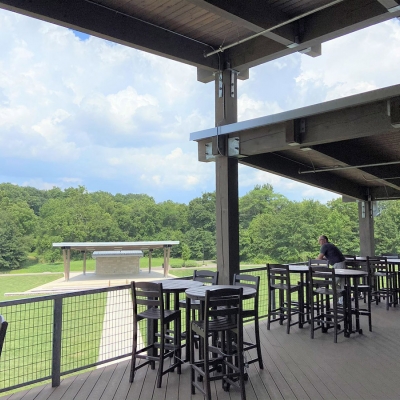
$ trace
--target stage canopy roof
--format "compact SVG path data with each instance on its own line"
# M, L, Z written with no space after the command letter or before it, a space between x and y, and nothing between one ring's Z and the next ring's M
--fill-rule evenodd
M53 243L53 247L64 249L68 249L80 251L106 251L131 250L153 250L158 248L171 247L174 245L178 245L180 241L142 241L140 242L71 242Z

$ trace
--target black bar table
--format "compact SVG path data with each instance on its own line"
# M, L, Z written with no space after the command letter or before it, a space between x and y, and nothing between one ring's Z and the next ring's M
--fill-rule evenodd
M170 309L170 296L172 293L174 297L174 301L173 308L175 310L179 310L179 294L184 293L187 289L192 288L204 286L202 282L185 279L164 279L162 280L154 281L157 283L162 283L163 291L165 294L165 309ZM154 334L157 330L157 320L152 323L149 323L148 328L148 341L153 340ZM186 346L188 343L187 334L186 336Z
M169 295L172 294L174 295L174 310L179 310L179 294L184 293L187 289L199 287L203 287L203 282L196 281L185 279L164 279L155 282L162 283L164 293L167 293L166 300L166 309L170 309L170 300Z
M200 309L200 315L202 315L204 306L205 296L207 290L215 290L227 288L243 288L243 294L242 299L244 300L252 298L256 295L257 292L256 289L247 286L235 285L207 285L203 286L190 288L185 291L186 295L186 333L186 361L188 361L188 355L190 347L190 317L187 316L190 316L191 300L199 300L201 304Z
M354 269L335 269L335 276L341 277L345 277L345 283L347 288L346 292L347 302L347 329L346 336L349 337L351 333L362 333L362 329L360 329L359 315L358 302L358 278L364 277L369 274L365 271ZM351 279L353 279L353 283L355 294L355 307L353 311L351 304ZM352 321L352 316L353 312L355 314L356 322L356 331L353 330Z
M303 328L303 324L310 321L310 310L309 291L308 282L309 266L305 264L289 264L289 269L290 273L298 273L300 276L300 283L303 289L303 299L306 299L303 301L303 305L306 309L306 311L303 310L299 315L300 320L299 323L299 328ZM304 317L307 315L307 318ZM305 297L304 295L305 290Z

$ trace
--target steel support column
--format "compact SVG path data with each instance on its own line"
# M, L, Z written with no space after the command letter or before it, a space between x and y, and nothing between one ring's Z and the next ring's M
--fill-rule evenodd
M360 256L371 256L375 255L374 227L373 205L373 201L361 201L358 203L359 223L360 249Z
M217 266L219 273L219 279L220 283L225 284L231 283L234 274L239 272L239 221L238 198L238 162L237 158L228 158L227 147L227 135L217 137L213 145L216 166L216 229L217 251ZM215 83L215 119L217 127L223 125L237 122L237 77L235 72L228 68L219 74L216 74Z

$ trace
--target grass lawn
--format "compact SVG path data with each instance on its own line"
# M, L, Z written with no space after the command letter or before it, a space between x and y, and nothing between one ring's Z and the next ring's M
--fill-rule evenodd
M52 347L54 300L48 300L38 299L34 303L19 304L5 307L1 301L13 300L26 297L38 297L36 296L3 296L7 292L24 291L62 277L62 274L13 275L0 276L0 311L9 323L9 327L6 338L7 342L2 357L0 367L0 389L50 376L52 363ZM62 323L63 328L61 362L61 371L67 371L94 363L98 360L100 340L103 330L103 323L107 301L107 293L97 293L92 295L70 297L63 300Z
M21 298L32 297L32 295L26 296L4 296L5 293L14 292L23 292L34 288L55 280L62 278L63 274L61 273L59 274L46 274L28 275L22 276L10 275L6 275L0 276L0 301L13 300Z
M0 270L0 278L2 274L10 275L19 274L33 273L56 272L64 272L64 266L62 261L59 262L51 263L41 263L33 264L29 263L26 267L23 267L17 270ZM83 269L83 260L71 260L70 265L70 272L81 272ZM164 262L164 257L152 257L152 267L161 267ZM95 271L95 259L88 259L86 263L86 267L87 271ZM140 260L140 269L148 269L148 258L143 256ZM170 258L170 265L183 265L183 259L178 259ZM192 264L196 264L201 265L203 261L191 261Z

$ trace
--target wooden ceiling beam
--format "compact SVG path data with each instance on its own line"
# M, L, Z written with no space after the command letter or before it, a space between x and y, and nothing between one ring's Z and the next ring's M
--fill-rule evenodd
M400 2L397 0L376 0L381 4L385 7L385 8L391 12L392 12L396 11L399 6L400 8Z
M305 132L300 134L299 147L311 147L332 157L340 156L343 152L339 150L341 141L394 132L399 132L400 128L394 128L391 124L387 111L387 101L379 101L379 102L362 105L355 107L313 115L305 118ZM287 140L289 134L296 129L296 120L290 120L285 122L256 127L229 134L233 137L239 137L240 154L244 156L254 155L263 153L293 149L292 143ZM349 158L342 161L353 164ZM331 145L333 150L328 150Z
M291 53L304 50L330 40L369 26L400 16L400 11L388 12L377 0L347 0L333 6L310 15L291 24L292 28L295 33L296 39L298 46L294 48L288 48L282 45L279 48L278 43L264 37L258 37L225 50L225 57L230 60L233 68L239 67L248 68L276 59Z
M300 170L301 164L280 156L274 153L270 153L266 154L260 154L238 160L241 164L245 165L269 172L293 180L327 190L356 199L367 200L367 192L365 187L357 185L350 181L341 177L336 174L329 172L322 174L315 174L299 175L298 171Z
M290 17L284 13L269 5L263 0L248 0L245 2L240 2L228 0L187 0L191 3L223 18L248 29L253 32L257 33L288 20ZM287 46L294 43L294 34L292 26L287 25L271 32L267 32L262 35L274 41Z
M381 186L377 187L374 187L369 189L369 196L370 194L372 200L399 200L400 198L400 191L386 186Z

